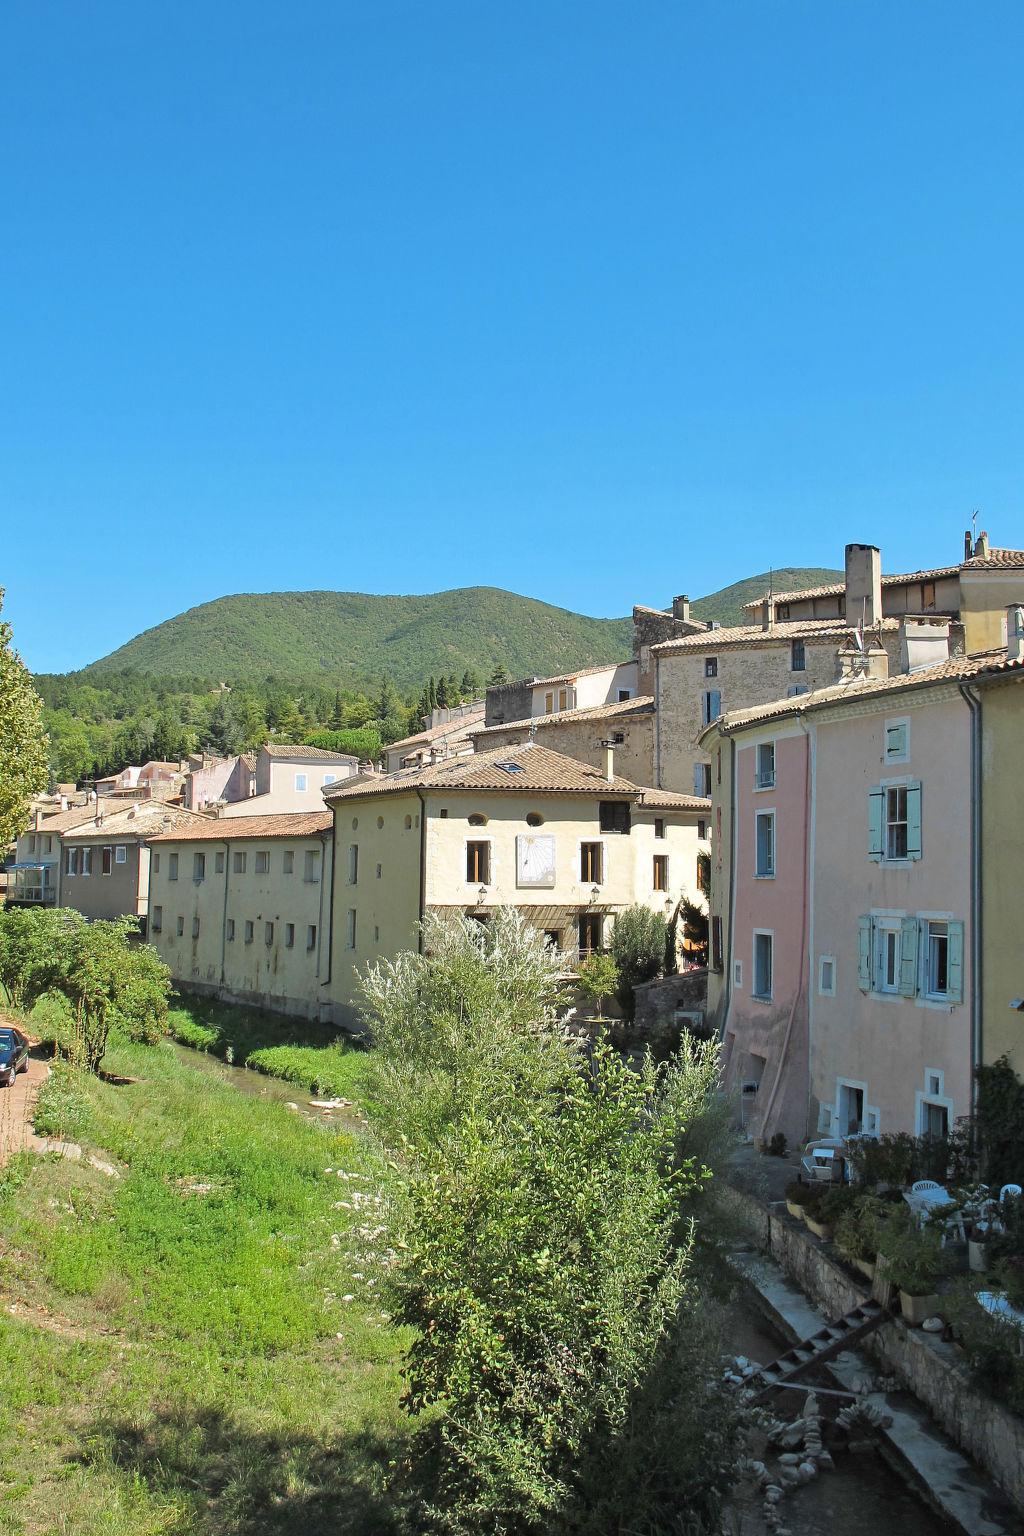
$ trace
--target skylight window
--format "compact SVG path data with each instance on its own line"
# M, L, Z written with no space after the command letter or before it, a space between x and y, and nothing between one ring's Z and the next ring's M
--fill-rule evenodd
M523 765L519 763L506 761L497 763L496 766L502 770L510 774L515 774L524 772Z

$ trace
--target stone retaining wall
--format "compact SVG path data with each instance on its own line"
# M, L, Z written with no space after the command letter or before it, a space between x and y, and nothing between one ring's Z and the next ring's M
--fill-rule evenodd
M1018 1510L1024 1512L1024 1421L974 1386L970 1372L952 1345L894 1319L856 1346L868 1352L910 1391L961 1449L972 1457L1011 1499ZM837 1318L868 1299L869 1290L852 1277L824 1243L787 1214L784 1203L767 1206L746 1193L731 1188L728 1199L754 1240L831 1320Z

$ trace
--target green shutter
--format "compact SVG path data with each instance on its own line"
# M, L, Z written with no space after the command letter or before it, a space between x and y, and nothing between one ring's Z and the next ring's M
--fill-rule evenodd
M884 791L880 788L873 788L869 793L869 804L868 853L871 860L881 861L883 847Z
M903 918L901 927L900 974L899 991L902 996L913 997L917 992L917 971L919 924L917 918Z
M870 916L861 916L858 920L858 985L861 990L866 992L871 990L871 980L872 920Z
M922 790L920 782L908 785L907 792L907 857L913 860L920 859L922 855L921 802Z
M947 961L947 995L950 1003L962 1003L963 997L964 923L959 921L950 921L947 926L948 936Z

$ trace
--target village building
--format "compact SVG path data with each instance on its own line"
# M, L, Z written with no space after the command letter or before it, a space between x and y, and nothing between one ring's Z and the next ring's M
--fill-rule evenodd
M150 837L150 939L180 985L200 993L313 1019L329 1016L330 951L329 946L333 816L322 808L318 811L204 819L201 824L174 826Z
M485 707L482 701L448 707L437 707L424 721L424 728L420 732L386 745L384 749L384 769L390 773L400 769L428 763L443 758L466 755L474 750L472 735L484 723Z
M607 946L616 912L639 902L672 919L684 898L703 901L698 885L698 854L707 850L708 801L643 788L615 772L614 749L607 749L604 767L596 768L530 742L328 788L324 797L334 816L333 942L330 989L339 1023L353 1023L358 1005L357 970L420 944L419 925L427 914L458 914L485 921L498 906L515 906L564 955L567 973L586 955Z
M256 794L256 756L252 752L231 756L220 756L202 753L190 758L183 789L183 803L189 810L200 811L222 802L226 804L247 800Z
M358 757L308 745L267 742L255 754L254 771L249 779L243 770L230 782L245 788L245 793L219 807L224 817L306 813L322 808L322 791L338 781L358 775L360 768Z
M1021 769L1024 753L1024 609L1014 604L1009 613L1009 637L1006 662L976 676L971 687L980 716L980 745L971 780L982 855L977 875L981 914L980 935L981 966L980 1037L978 1055L988 1065L1005 1055L1018 1076L1024 1077L1024 905L1020 894L1021 871L1024 866L1024 814L1021 803Z
M632 697L620 702L568 710L508 723L478 728L472 738L475 751L482 752L535 739L550 750L559 752L600 768L608 743L614 747L616 764L622 774L636 783L647 784L654 780L655 711L653 697Z
M552 677L524 679L487 687L484 725L488 727L537 719L560 712L599 707L633 698L637 695L638 664L635 659L586 667Z

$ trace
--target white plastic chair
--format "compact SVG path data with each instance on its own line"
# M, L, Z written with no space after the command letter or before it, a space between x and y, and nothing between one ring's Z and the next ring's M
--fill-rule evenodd
M911 1188L911 1193L917 1194L940 1189L941 1187L937 1181L926 1179L922 1179L915 1182Z
M1021 1198L1024 1191L1019 1184L1011 1183L1003 1186L1000 1191L999 1200L1001 1205L1007 1197L1014 1198Z

